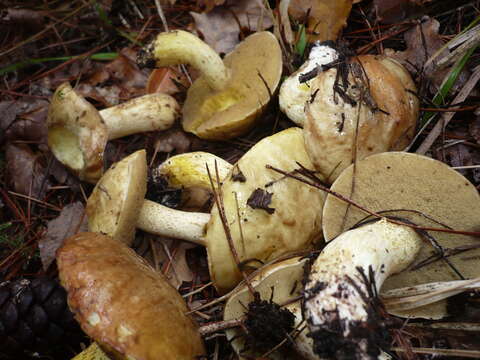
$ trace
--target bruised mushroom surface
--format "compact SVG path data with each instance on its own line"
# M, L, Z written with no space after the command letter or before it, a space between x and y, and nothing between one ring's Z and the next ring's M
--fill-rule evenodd
M69 306L84 331L96 341L106 352L118 357L141 360L166 359L173 360L178 359L191 360L204 354L204 347L196 324L186 314L188 309L183 299L161 274L152 268L132 250L122 243L107 236L95 233L80 233L67 239L56 255L61 282L67 291Z
M215 51L193 34L180 30L160 33L139 57L139 63L143 65L149 65L153 63L157 66L164 66L187 63L198 69L202 75L189 88L183 110L183 128L202 138L224 140L244 134L254 126L254 121L269 102L279 83L282 71L282 58L280 46L274 35L269 32L258 32L249 36L222 60Z
M331 183L336 179L341 172L352 163L373 154L393 150L403 150L413 138L419 111L419 101L415 95L416 88L408 72L396 61L385 56L364 55L350 58L334 68L318 74L311 82L312 96L306 106L304 127L306 148L317 170Z

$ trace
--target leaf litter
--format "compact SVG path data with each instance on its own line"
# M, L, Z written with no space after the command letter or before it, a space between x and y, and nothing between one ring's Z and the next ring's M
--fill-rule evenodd
M112 22L112 27L106 27L92 6L72 5L53 10L31 2L7 1L0 28L6 32L0 51L0 68L28 59L83 54L93 49L119 54L115 60L107 62L79 59L57 69L58 63L45 61L2 75L0 110L0 165L1 173L0 224L22 221L28 226L25 243L39 250L43 265L30 274L49 273L53 276L51 263L56 249L66 235L82 229L83 205L92 187L77 181L51 156L46 145L45 121L49 97L61 82L69 79L79 92L100 109L120 103L147 92L148 72L135 66L135 55L140 47L119 34L119 30L144 44L162 27L155 5L143 0L135 0L120 6L108 1L99 2ZM432 62L426 69L423 64L478 15L478 10L470 6L437 10L430 1L399 0L375 1L354 4L343 37L354 50L375 42L393 50L384 51L403 63L416 77L424 109L433 107L430 100L443 82L449 68L438 71ZM196 31L220 53L228 53L245 35L264 29L271 29L277 11L275 2L268 2L274 11L270 12L263 1L194 0L188 1L162 1L161 5L171 28L183 28ZM107 148L108 162L118 160L133 149L146 147L152 167L174 154L196 150L210 151L227 159L236 159L262 137L292 125L274 106L279 127L274 127L270 121L264 121L261 127L242 137L231 141L215 143L197 139L177 127L164 133L133 136L113 141ZM204 254L191 244L170 240L165 244L141 233L137 238L146 245L145 256L168 276L174 286L186 292L192 291L208 283L205 270ZM455 167L475 166L480 164L480 123L473 111L458 111L436 141L428 150L428 154ZM303 25L311 39L328 39L341 30L346 18L333 14L349 13L349 1L329 9L321 6L322 1L292 0L288 7L294 44ZM457 339L458 332L442 332L442 344L430 336L432 332L408 328L411 343L428 347L448 347L475 346L463 338ZM166 91L183 101L188 84L184 71L177 68L164 68L162 77L153 91ZM456 105L455 110L478 105L478 92L474 89L463 103L451 105L452 95L461 90L478 59L478 51L464 68L452 91L442 102L442 106ZM223 355L226 359L231 350L217 338L207 342L212 356ZM216 296L211 286L188 298L196 304L205 304ZM0 274L19 274L17 264L23 260L19 251L17 261L1 261ZM460 169L475 185L480 186L480 169ZM270 212L268 196L261 196L260 208ZM219 307L203 315L219 320ZM32 206L29 197L55 207ZM401 35L390 35L400 26L410 27ZM325 18L331 22L324 30L320 31L318 25ZM432 127L427 127L419 138L424 137ZM292 62L286 68L296 68Z

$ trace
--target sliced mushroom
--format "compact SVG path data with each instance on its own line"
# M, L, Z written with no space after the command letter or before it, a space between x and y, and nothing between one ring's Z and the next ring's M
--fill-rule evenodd
M249 36L222 60L215 51L193 34L180 30L160 33L139 58L139 63L144 66L153 63L157 66L165 66L186 63L191 65L199 70L202 76L195 81L189 89L183 109L183 128L202 138L224 140L244 134L254 126L254 121L267 105L279 82L282 71L282 56L280 47L276 38L269 32L258 32Z
M104 110L98 111L82 97L77 94L68 83L63 83L57 89L52 97L47 118L48 134L48 144L54 156L82 180L94 183L100 178L103 172L103 154L107 141L113 139L140 132L163 130L171 127L178 115L179 108L175 99L165 94L150 94Z
M408 72L396 61L384 56L362 55L348 60L345 64L321 73L311 81L312 91L312 98L306 105L305 140L307 150L317 170L331 183L337 178L340 173L354 161L376 153L394 150L403 150L411 141L415 130L419 109L419 102L415 95L416 88Z
M352 200L371 211L380 212L382 216L394 216L407 219L420 226L435 228L444 228L448 226L456 230L471 231L479 231L480 207L480 196L474 186L460 174L442 162L424 156L401 152L388 152L371 156L347 168L332 185L330 189ZM460 280L460 277L456 270L467 279L480 277L479 257L480 249L472 249L467 252L461 252L448 257L449 264L444 260L434 261L417 269L400 273L387 279L384 286L385 290L440 281ZM367 216L365 212L328 194L323 213L323 230L326 241L330 241L343 232L349 229ZM477 244L479 239L471 236L432 231L429 233L444 250ZM428 306L417 310L415 315L429 318L441 318L447 314L445 302L439 302L434 306ZM431 242L425 241L419 255L414 262L418 264L432 256L440 254ZM402 311L394 313L402 316Z
M178 359L191 360L206 353L197 326L186 314L188 309L183 299L161 274L153 269L139 256L124 244L107 236L96 233L80 233L67 239L57 253L57 261L61 283L67 291L69 305L83 330L96 341L107 353L117 357L148 360L159 359Z
M273 171L265 168L266 163L289 171L296 169L299 163L307 167L311 166L303 144L302 130L298 128L291 128L264 139L259 142L246 153L231 170L220 189L223 194L223 203L234 246L239 256L241 262L247 261L249 266L254 268L285 253L313 247L316 241L320 240L321 213L324 197L323 193L291 179L283 178ZM233 288L242 279L225 234L221 217L215 205L210 214L179 211L145 200L141 207L131 211L139 213L137 227L147 232L196 242L207 246L211 278L218 291L223 293ZM96 186L87 204L87 208L90 230L110 234L114 232L105 228L105 224L118 224L119 215L123 210L122 199L110 195L110 193L127 193L118 188L127 185L135 167L128 165L128 158L122 166L117 165L112 171L108 171ZM124 169L122 175L115 173L119 169ZM146 167L145 158L138 160Z

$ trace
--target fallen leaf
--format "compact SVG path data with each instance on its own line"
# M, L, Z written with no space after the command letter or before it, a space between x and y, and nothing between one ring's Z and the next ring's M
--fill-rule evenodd
M307 25L306 30L309 42L317 41L336 40L342 28L346 25L346 21L350 13L352 5L352 0L291 0L289 8L290 15L299 23Z
M472 136L476 141L479 145L480 143L480 118L478 115L474 120L470 122L469 127L469 131Z
M429 66L424 67L425 62L444 45L444 41L438 32L440 25L438 21L429 17L423 17L421 22L405 33L404 37L407 47L405 51L394 51L391 49L386 49L385 54L397 60L415 77L420 74L432 84L431 91L434 93L439 89L445 77L447 76L449 69L438 70L433 61ZM469 71L464 69L454 85L452 90L455 92L460 89L468 78ZM439 57L443 56L440 53Z
M177 289L181 286L183 282L190 282L194 280L194 275L187 263L186 258L186 251L197 245L188 242L165 238L158 239L160 238L148 234L145 239L156 239L151 241L150 246L148 251L147 258L150 262L166 276L171 285Z
M151 93L163 93L171 95L180 92L180 90L177 84L181 84L184 88L188 88L189 86L188 82L185 76L177 71L170 67L161 67L153 70L150 75L146 87L146 92L150 94Z
M405 20L423 13L423 1L419 0L374 0L374 6L377 17L380 22L386 24L391 24L401 22Z
M260 0L245 0L235 1L231 0L225 2L224 6L218 6L208 13L200 13L190 12L195 21L197 30L203 35L205 41L220 54L226 54L232 51L236 44L240 42L240 34L245 29L251 32L260 31L272 26L273 22L267 15L268 13Z
M209 12L215 7L224 4L226 0L197 0L197 4L199 7L204 9L204 12Z
M262 189L258 188L257 189L253 191L249 198L247 200L247 205L254 209L258 209L265 210L267 213L272 214L274 213L275 209L269 207L273 193L270 193Z
M11 102L4 102L0 103L0 114L2 114L2 118L0 121L0 129L2 134L0 137L4 136L11 141L18 140L46 143L47 128L45 119L47 115L49 102L38 99L28 99Z
M39 160L39 156L32 151L26 144L14 144L9 142L6 146L6 167L8 183L13 188L15 192L30 196L42 200L45 196L46 191L51 185L47 178L46 172L46 168Z
M63 244L63 240L79 232L86 231L88 230L87 221L85 214L84 207L80 201L64 206L58 217L48 222L48 228L46 234L40 239L38 244L40 252L40 256L44 270L46 271L55 258L56 251Z
M192 143L191 137L183 131L177 128L173 128L159 134L155 139L154 144L155 152L165 153L169 153L174 152L178 154L184 153L189 151Z

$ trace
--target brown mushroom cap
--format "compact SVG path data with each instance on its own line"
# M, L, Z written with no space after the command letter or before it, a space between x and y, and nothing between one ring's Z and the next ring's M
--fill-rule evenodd
M196 324L185 314L188 309L183 299L167 281L161 273L157 272L132 250L125 245L107 236L95 233L81 233L67 239L57 254L60 279L68 294L68 303L83 330L94 339L108 352L131 359L151 360L155 359L184 360L191 360L205 352Z
M103 172L103 154L108 138L108 130L97 110L83 98L77 95L69 83L63 83L56 90L52 97L47 118L48 134L48 144L54 156L82 180L90 182L96 182Z
M433 219L456 230L473 231L480 231L480 196L474 186L460 174L442 162L424 156L401 152L389 152L371 156L357 163L353 173L353 165L344 170L334 183L330 189L351 199L372 211L388 211L381 215L392 215L408 219L418 225L437 228L444 227L429 219ZM364 212L328 194L323 213L323 230L326 241L330 241L367 216ZM459 276L443 261L436 261L417 270L409 270L390 277L385 283L384 290L421 284L429 282L458 280ZM449 260L466 279L480 276L480 266L478 262L480 249L476 249L450 256ZM443 248L450 248L478 243L478 238L470 236L431 231L430 233ZM436 309L427 307L416 313L420 316L439 318L446 314L445 303L436 303ZM425 241L415 264L436 253L431 244ZM354 194L351 194L353 174L355 186ZM430 217L429 218L405 210L413 210Z
M358 70L350 71L348 78L349 85L345 92L354 103L347 101L334 90L337 76L337 69L333 68L318 75L312 82L312 94L316 94L306 106L305 139L307 150L316 168L331 184L342 171L353 162L356 143L356 161L370 155L391 150L403 150L413 138L419 109L419 101L414 95L416 88L407 71L394 60L383 56L363 55L354 59L351 65ZM365 79L356 75L355 71L363 73Z
M254 121L268 103L272 94L277 88L282 72L282 58L281 49L275 36L269 32L258 32L249 36L224 58L224 64L230 71L230 77L228 83L224 89L219 91L212 90L207 81L202 77L196 80L188 90L186 101L183 108L183 126L185 130L193 133L202 138L226 140L243 134L254 126Z
M268 164L286 171L298 169L297 162L308 168L312 166L304 147L302 129L298 128L290 128L260 141L241 158L224 181L222 187L223 201L233 241L241 261L251 260L248 265L258 267L259 261L267 262L289 252L312 248L315 242L321 238L321 213L325 196L324 193L290 178L284 178L275 172L264 167ZM211 219L207 226L206 240L209 259L210 274L218 291L222 293L231 289L241 280L241 275L236 265L226 238L218 209L214 206ZM271 196L270 202L266 202L271 210L251 207L248 200L254 192L259 195ZM236 196L238 200L238 212L240 216L241 233L239 227Z
M88 218L88 225L90 231L103 233L128 245L133 242L137 222L146 192L147 176L147 171L146 154L145 150L140 150L123 159L119 162L111 166L97 183L87 202L86 211Z

